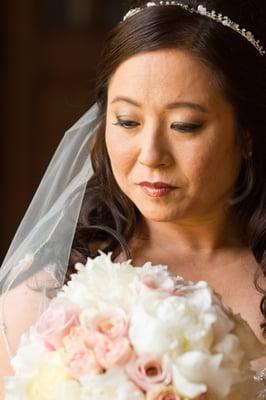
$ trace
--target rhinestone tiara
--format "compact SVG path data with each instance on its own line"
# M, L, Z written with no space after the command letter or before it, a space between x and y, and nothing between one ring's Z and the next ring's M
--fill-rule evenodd
M215 11L209 11L202 5L200 5L196 8L192 8L187 5L181 3L176 1L160 1L156 3L154 2L149 2L143 7L139 7L129 10L123 18L122 22L124 21L148 7L159 6L178 6L183 8L192 13L196 13L207 17L222 24L223 25L228 27L235 31L248 40L257 50L263 57L266 52L261 44L259 40L255 40L254 35L249 31L245 29L241 29L238 24L229 19L227 16L224 16L220 13L217 14Z

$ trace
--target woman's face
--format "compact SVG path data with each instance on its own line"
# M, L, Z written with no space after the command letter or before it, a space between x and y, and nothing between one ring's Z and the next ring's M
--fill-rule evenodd
M114 176L120 188L133 202L145 218L157 221L191 220L207 218L222 209L224 203L230 196L240 168L240 152L237 145L235 116L231 105L227 102L213 82L212 73L197 60L182 50L165 49L152 52L141 53L127 60L120 65L112 77L108 90L107 120L106 127L106 144ZM162 182L176 187L166 194L159 196L154 192L148 192L139 183L144 182Z

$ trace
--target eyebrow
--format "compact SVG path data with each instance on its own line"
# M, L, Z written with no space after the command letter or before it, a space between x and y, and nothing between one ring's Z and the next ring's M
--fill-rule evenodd
M189 108L193 109L206 113L210 112L209 111L205 106L195 103L191 102L174 102L166 105L165 108L169 110L179 108ZM110 103L113 104L120 101L122 101L127 102L137 107L141 108L143 106L142 105L134 100L127 97L121 96L114 98L114 100Z

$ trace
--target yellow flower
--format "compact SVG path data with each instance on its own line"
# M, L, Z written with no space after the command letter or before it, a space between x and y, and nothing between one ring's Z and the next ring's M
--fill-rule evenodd
M74 385L71 389L76 392L78 383L73 380L73 378L64 366L60 353L49 353L40 364L38 369L35 375L27 382L26 389L26 396L27 400L55 400L75 398L71 396L65 396L66 388L70 386L71 380Z

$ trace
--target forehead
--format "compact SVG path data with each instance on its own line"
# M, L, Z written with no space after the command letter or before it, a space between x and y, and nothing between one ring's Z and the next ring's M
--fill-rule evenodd
M163 100L164 102L186 97L186 101L196 96L199 101L209 101L212 97L217 96L217 90L214 84L214 78L213 74L205 65L188 53L182 50L174 49L164 49L151 52L140 53L126 60L117 68L110 81L108 91L108 97L113 97L117 95L124 95L145 97L146 100L151 99Z

